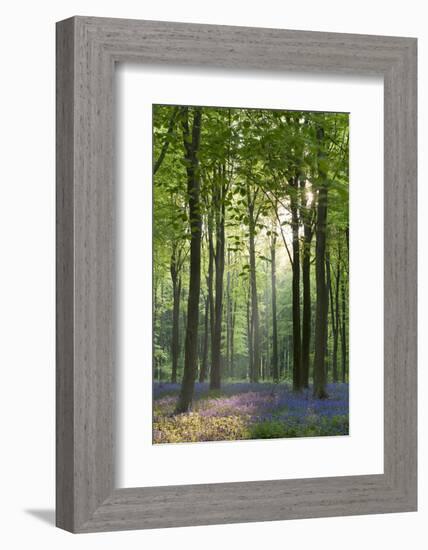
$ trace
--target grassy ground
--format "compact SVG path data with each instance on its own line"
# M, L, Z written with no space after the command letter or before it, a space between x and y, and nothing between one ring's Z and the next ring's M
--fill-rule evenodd
M349 429L349 417L348 384L329 384L327 388L329 398L322 400L313 399L311 388L297 394L293 393L288 384L265 384L233 383L225 384L221 391L209 391L208 384L196 384L193 408L190 413L175 415L174 412L179 392L179 385L154 383L153 443L169 443L276 438L346 435Z

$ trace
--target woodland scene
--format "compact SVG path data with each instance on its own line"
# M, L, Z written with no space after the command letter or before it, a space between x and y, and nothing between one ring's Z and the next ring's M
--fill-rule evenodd
M166 105L153 105L153 444L230 440L348 435L349 426L349 212L349 117L347 113Z

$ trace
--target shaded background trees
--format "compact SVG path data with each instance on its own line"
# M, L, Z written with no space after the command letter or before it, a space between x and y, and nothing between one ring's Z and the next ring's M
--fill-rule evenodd
M348 380L348 264L349 242L348 207L348 115L343 113L321 113L221 108L164 106L156 105L153 110L154 157L153 316L154 338L154 378L159 381L180 381L182 385L178 411L186 411L191 407L194 381L209 380L211 389L218 390L224 380L290 382L296 392L312 384L317 398L327 397L326 381Z

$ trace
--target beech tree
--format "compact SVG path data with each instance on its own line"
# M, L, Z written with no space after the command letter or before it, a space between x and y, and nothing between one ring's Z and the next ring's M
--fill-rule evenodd
M187 311L187 321L183 378L179 400L177 406L177 412L186 412L190 407L192 402L197 366L198 323L199 317L200 278L201 262L201 235L200 188L199 151L200 143L202 108L192 108L194 120L190 121L189 113L191 109L183 107L180 115L183 134L184 157L187 176L187 189L189 213L190 245L189 288Z

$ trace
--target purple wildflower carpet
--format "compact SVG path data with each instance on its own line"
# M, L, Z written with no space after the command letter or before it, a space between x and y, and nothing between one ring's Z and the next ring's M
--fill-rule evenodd
M220 391L209 391L208 384L196 384L192 411L184 414L174 414L180 388L179 384L155 383L153 391L153 443L172 443L272 438L328 436L348 435L349 427L349 409L348 384L329 384L327 387L328 399L313 399L311 388L294 394L288 384L267 384L233 383L225 384Z

